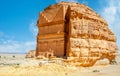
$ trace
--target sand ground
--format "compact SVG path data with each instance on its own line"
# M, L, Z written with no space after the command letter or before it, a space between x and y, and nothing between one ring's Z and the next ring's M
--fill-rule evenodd
M31 59L27 59L25 58L25 54L0 54L0 76L120 76L120 58L119 54L116 58L117 62L118 63L113 65L105 63L103 64L98 64L92 67L77 67L65 64L65 63L58 59L59 60L50 60L46 59L42 60L37 60L33 58Z

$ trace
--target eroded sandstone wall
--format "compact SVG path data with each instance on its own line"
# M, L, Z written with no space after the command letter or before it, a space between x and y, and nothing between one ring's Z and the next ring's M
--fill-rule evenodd
M38 28L39 32L38 30L37 41L37 49L36 56L38 56L40 52L47 52L51 50L53 51L55 56L64 56L64 42L65 44L64 39L64 35L65 37L64 32L64 21L63 14L64 16L63 11L63 6L57 6L59 5L53 6L52 5L50 6L44 10L44 11L40 13L40 17L39 17L37 25L38 25Z
M69 43L68 56L71 57L75 57L79 59L80 65L85 66L89 66L93 65L96 61L100 59L107 58L111 61L115 58L118 48L116 44L116 38L114 34L109 28L106 22L97 14L89 8L87 6L83 5L78 5L74 6L70 6L67 15L68 13L69 23L69 30L70 28L69 35Z
M40 13L40 17L39 17L37 25L39 30L37 38L37 44L36 55L39 55L39 52L42 51L48 51L52 49L54 51L54 55L57 56L62 56L66 55L68 60L72 58L74 60L70 60L73 62L79 62L79 65L82 66L90 66L94 65L96 61L104 58L108 58L110 62L111 61L114 59L118 50L118 48L116 44L116 38L113 32L110 30L108 25L104 19L102 18L95 12L90 8L85 5L77 3L62 2L60 3L53 5L50 6Z

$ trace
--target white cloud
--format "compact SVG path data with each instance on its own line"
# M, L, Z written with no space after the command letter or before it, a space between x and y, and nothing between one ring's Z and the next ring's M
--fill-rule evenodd
M35 50L36 48L36 41L26 41L24 44L25 47L24 48L25 51L27 52L31 50Z
M32 32L33 36L36 36L38 32L37 26L36 25L36 21L34 20L32 20L30 24L30 31Z
M13 40L16 39L12 37L14 36L11 36L7 35L2 32L0 32L0 52L11 53L25 53L29 51L30 50L35 50L36 48L36 41L35 40L25 41L24 42ZM37 31L35 26L34 23L35 22L31 23L30 28L33 35L34 35L38 32L35 31Z
M118 0L106 0L106 2L107 6L102 9L101 12L102 17L105 18L105 19L108 23L110 27L113 31L117 37L117 43L120 49L120 1Z
M116 15L117 10L115 6L111 6L106 8L103 10L103 16L107 21L111 26L113 23L114 23Z
M2 32L0 32L0 52L11 53L25 53L31 50L35 50L36 48L36 40L24 41L24 42L13 40L16 39L12 36L7 35ZM30 30L34 37L36 37L38 30L36 25L36 21L32 20L29 26L29 30Z
M30 50L35 50L36 43L34 42L36 41L30 41L22 42L11 40L4 40L2 44L0 44L0 52L14 53L25 53L29 51Z

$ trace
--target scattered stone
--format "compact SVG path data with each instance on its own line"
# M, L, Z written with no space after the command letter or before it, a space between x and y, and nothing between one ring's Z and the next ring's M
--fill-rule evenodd
M68 75L68 73L65 73L65 75Z
M110 64L113 65L117 65L117 61L115 59L111 61Z
M98 70L93 70L93 72L101 72Z
M15 58L14 54L13 57L14 58Z

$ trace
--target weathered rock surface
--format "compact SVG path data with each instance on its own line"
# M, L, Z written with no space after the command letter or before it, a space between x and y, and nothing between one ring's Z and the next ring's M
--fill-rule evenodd
M79 62L79 65L82 66L90 66L94 65L96 61L102 59L106 58L110 61L111 61L116 58L115 57L118 50L118 48L116 44L116 38L113 32L109 29L108 25L104 19L102 18L95 12L90 8L85 5L77 3L74 3L63 2L56 4L48 7L42 12L40 14L37 25L39 30L37 38L37 43L36 56L40 55L39 54L39 52L43 51L45 52L51 49L54 51L54 55L57 56L67 56L69 62Z
M36 51L35 50L31 50L26 54L26 58L34 58L35 56Z

